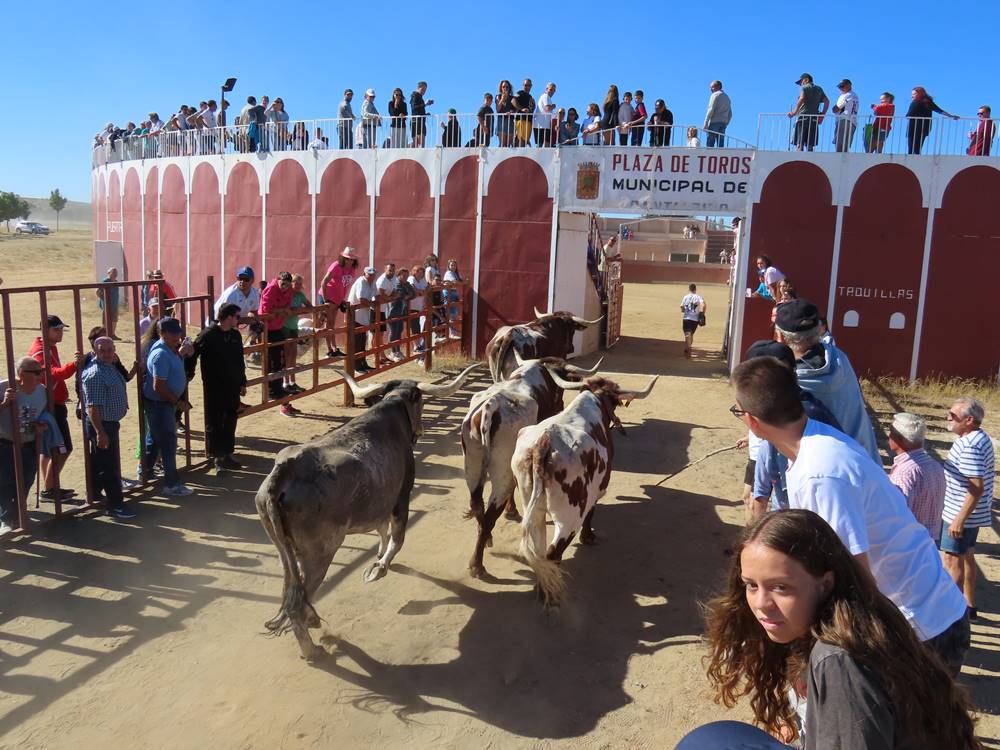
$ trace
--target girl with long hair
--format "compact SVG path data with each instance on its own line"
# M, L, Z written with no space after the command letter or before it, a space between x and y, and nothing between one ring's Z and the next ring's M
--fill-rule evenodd
M401 148L406 147L406 121L408 113L406 102L401 88L397 87L392 91L392 98L388 106L388 112L390 116L390 147L395 148Z
M614 139L614 133L619 123L618 115L620 104L618 87L613 84L609 86L603 106L602 117L600 122L603 138L604 145L611 145Z
M735 553L724 594L705 605L708 644L707 671L717 702L732 708L740 697L749 696L756 724L771 734L789 742L802 734L802 748L886 748L919 747L979 750L968 700L936 655L920 641L900 610L878 590L872 577L850 553L831 527L818 515L804 509L768 513L746 531L743 541ZM698 729L677 746L705 750L738 746L754 737L760 747L787 747L750 726L728 721ZM805 699L805 720L800 726L792 696Z
M499 82L497 94L495 98L496 120L496 125L498 140L501 147L512 146L514 141L514 119L513 114L516 110L513 101L513 94L512 83L508 80L504 79Z
M906 114L907 122L907 153L912 154L920 154L925 140L931 130L933 112L937 112L954 120L959 120L958 116L946 112L938 106L922 85L912 88L911 101Z

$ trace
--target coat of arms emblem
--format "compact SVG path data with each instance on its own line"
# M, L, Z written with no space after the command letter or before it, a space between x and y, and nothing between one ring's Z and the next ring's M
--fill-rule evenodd
M596 200L599 194L600 180L600 165L596 162L583 162L578 165L576 188L576 198L584 200Z

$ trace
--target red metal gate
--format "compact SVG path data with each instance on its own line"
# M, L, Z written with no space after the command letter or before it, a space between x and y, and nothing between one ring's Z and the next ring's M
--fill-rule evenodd
M609 261L605 272L604 285L606 296L606 333L604 347L609 348L615 344L621 335L621 324L624 288L622 281L622 271L623 261L619 260Z

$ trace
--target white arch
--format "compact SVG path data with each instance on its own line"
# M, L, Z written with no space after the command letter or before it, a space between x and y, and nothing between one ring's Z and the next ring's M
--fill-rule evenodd
M906 317L904 313L900 312L895 312L890 316L889 323L889 328L892 330L903 330L906 326Z
M859 313L854 309L846 311L843 317L842 326L846 328L855 328L859 326Z

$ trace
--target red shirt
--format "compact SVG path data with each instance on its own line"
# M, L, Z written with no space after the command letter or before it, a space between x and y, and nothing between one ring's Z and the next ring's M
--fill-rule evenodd
M970 132L970 137L971 143L967 150L967 155L978 156L989 156L991 146L995 133L995 125L994 121L988 118L982 118L975 131Z
M291 308L294 290L291 284L284 290L280 288L278 279L273 279L262 292L259 313L264 314L278 310ZM273 331L282 330L284 323L284 316L278 316L267 321L267 331Z
M873 107L873 111L876 116L874 123L875 128L887 133L892 129L892 118L895 113L895 107L894 103L881 103Z
M150 299L155 298L159 301L162 306L166 299L174 299L178 296L172 286L164 279L160 279L151 285L150 290Z
M76 365L74 360L65 366L61 366L57 349L55 344L50 344L49 351L49 356L51 368L50 374L46 373L45 382L52 390L54 405L65 405L69 398L68 388L65 381L76 373ZM28 354L44 366L44 355L41 337L37 337L29 350Z

